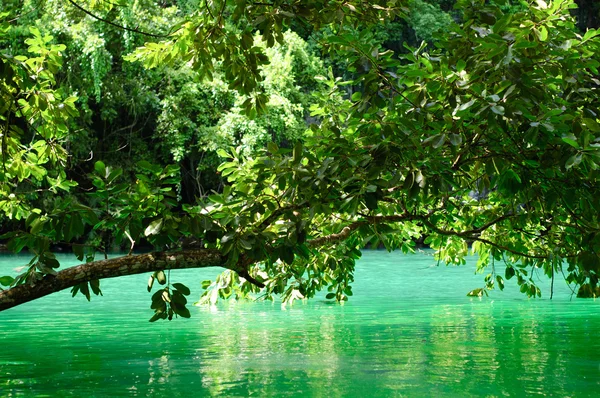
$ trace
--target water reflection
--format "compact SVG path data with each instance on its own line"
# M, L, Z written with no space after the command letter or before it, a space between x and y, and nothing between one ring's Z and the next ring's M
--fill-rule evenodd
M577 396L593 395L600 385L598 365L586 366L596 361L599 345L589 331L590 321L581 328L576 325L557 325L556 319L547 322L525 307L490 313L490 317L474 313L471 305L431 307L428 311L422 309L418 318L410 320L401 317L376 325L347 322L345 312L328 314L329 306L319 308L303 307L282 312L276 309L253 312L242 306L222 310L204 318L196 341L186 340L185 345L169 350L170 354L149 362L148 373L150 377L146 391L138 386L137 393L156 394L183 384L199 384L206 393L215 396L283 395L340 396L369 394L377 396L442 394L446 396L461 393L476 396L503 396L517 393L568 396L577 390ZM189 352L191 359L185 359L184 354Z
M154 325L148 324L148 298L143 289L146 277L125 279L104 288L106 297L90 306L83 300L72 300L68 293L0 314L0 396L70 395L85 396L379 396L522 396L526 395L595 396L600 388L600 342L596 333L600 329L599 302L580 300L528 300L517 295L496 296L483 300L466 298L462 292L472 288L469 269L436 269L430 274L423 264L427 259L417 258L416 263L400 263L396 257L369 255L359 266L354 300L343 306L331 305L319 300L282 309L275 303L236 303L195 309L192 320ZM449 297L444 289L422 289L436 283L441 278L456 291ZM388 277L383 281L373 277L383 271ZM201 280L196 273L186 276L192 281Z

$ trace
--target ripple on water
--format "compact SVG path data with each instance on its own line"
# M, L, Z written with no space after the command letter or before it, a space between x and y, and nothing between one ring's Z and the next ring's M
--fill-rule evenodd
M148 324L150 296L145 290L147 274L102 282L104 297L92 297L92 303L64 292L0 313L0 396L258 396L511 396L534 395L565 396L595 396L600 389L600 340L596 337L600 326L599 301L569 299L569 288L557 286L555 300L529 300L507 285L506 292L494 292L490 298L467 298L466 292L482 284L481 275L473 275L473 261L462 267L435 267L429 255L406 256L395 253L367 252L357 266L353 298L342 306L318 298L306 304L301 303L282 309L278 303L224 303L214 308L192 308L192 320ZM192 287L192 302L200 293L198 282L216 275L213 271L172 272L172 277ZM23 258L0 258L0 273L8 269Z

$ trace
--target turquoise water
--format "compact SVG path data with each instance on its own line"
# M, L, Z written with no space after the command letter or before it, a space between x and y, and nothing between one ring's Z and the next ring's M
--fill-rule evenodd
M81 295L72 299L68 290L0 313L0 396L81 396L286 396L425 397L434 396L479 397L528 396L583 397L600 395L600 301L575 299L563 282L557 283L554 300L548 300L549 280L539 281L544 294L543 299L526 299L509 282L504 292L493 292L490 298L466 298L466 292L483 284L483 275L474 275L474 261L462 267L438 267L428 254L409 255L372 251L365 252L357 267L353 298L342 306L319 299L282 308L279 303L221 303L215 307L191 307L192 319L150 324L150 294L145 290L148 274L102 281L103 297L93 297L90 304ZM189 270L172 273L172 279L188 283L196 299L200 293L199 281L215 275L217 270ZM24 257L3 255L0 259L0 276L27 262Z

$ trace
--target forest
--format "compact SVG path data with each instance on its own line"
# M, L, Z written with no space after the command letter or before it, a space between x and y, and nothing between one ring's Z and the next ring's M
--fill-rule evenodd
M31 261L19 275L0 276L0 311L67 288L88 299L101 293L101 279L147 272L153 320L189 317L189 287L170 278L171 269L222 267L225 271L215 280L202 282L202 301L254 297L294 302L327 290L327 300L346 301L352 294L355 264L365 247L412 252L418 244L432 248L439 264L462 265L468 255L476 255L483 285L468 294L479 297L512 282L528 297L541 295L533 275L563 276L579 297L600 297L600 170L600 59L600 3L589 0L483 0L307 1L187 0L173 1L123 0L0 0L0 243L6 251L31 253ZM82 265L62 269L55 253L72 252ZM496 263L506 267L497 273Z

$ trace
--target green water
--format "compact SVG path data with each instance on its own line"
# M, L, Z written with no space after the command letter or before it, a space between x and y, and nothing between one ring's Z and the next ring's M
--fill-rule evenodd
M259 396L352 396L358 397L423 396L533 396L579 397L600 395L600 301L571 299L570 290L558 282L554 299L526 299L513 287L483 299L465 297L466 292L482 285L482 275L474 275L474 262L462 267L436 267L432 257L422 254L407 256L398 253L366 252L357 266L354 298L341 306L318 299L282 309L278 303L222 303L212 308L192 308L192 319L150 324L150 295L145 289L147 274L102 281L105 297L93 297L90 304L82 297L71 298L67 291L0 313L0 396ZM215 275L216 270L189 270L172 273L172 279L189 283L194 298L200 294L199 281ZM24 262L24 257L0 256L0 274L5 274ZM539 281L544 293L549 292L549 281Z

